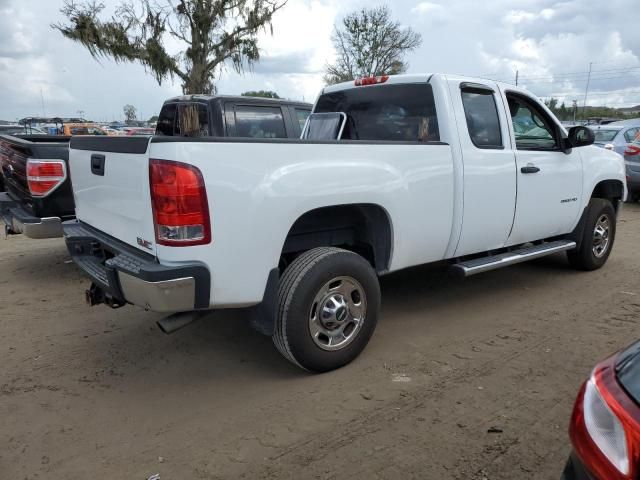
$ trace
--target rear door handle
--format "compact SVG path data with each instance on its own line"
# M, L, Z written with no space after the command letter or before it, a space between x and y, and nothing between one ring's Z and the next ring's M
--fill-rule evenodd
M540 171L540 168L537 167L532 164L528 164L527 166L521 168L521 172L524 174L529 174L536 173Z
M93 174L100 176L104 176L105 170L105 155L93 154L91 157L91 170Z

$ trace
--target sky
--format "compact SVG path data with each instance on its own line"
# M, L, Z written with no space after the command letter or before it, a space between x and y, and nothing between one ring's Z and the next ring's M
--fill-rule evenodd
M422 35L422 47L407 55L410 73L440 72L485 77L514 83L517 70L520 83L542 98L556 96L570 104L574 98L582 106L590 62L592 71L587 104L619 107L640 105L640 30L637 26L638 10L637 0L490 0L456 0L442 1L399 0L376 3L369 0L291 0L274 18L273 33L260 34L261 61L242 76L230 71L221 72L217 81L218 93L233 95L249 90L275 90L281 97L312 102L322 88L324 68L335 57L330 38L334 27L350 11L386 3L403 26L410 27ZM138 64L117 64L107 59L97 61L80 45L66 39L49 25L64 20L60 10L64 0L0 0L0 119L9 120L35 115L75 116L82 112L84 117L99 121L122 120L124 104L134 104L143 120L158 113L163 101L182 92L178 79L160 85ZM109 13L121 0L103 0Z

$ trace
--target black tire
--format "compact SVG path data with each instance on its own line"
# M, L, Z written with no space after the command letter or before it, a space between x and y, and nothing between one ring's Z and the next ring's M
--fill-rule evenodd
M275 332L272 338L277 349L285 358L301 368L311 372L324 372L333 370L348 364L360 354L367 344L376 327L380 303L380 289L377 275L369 263L360 255L339 248L321 247L306 252L294 260L286 269L279 283L278 296L278 313ZM317 297L335 278L348 278L355 281L364 295L364 314L359 328L353 327L355 333L350 341L338 350L328 351L318 345L319 340L312 338L310 317L319 318L311 314L319 309ZM347 307L347 322L351 321L351 307Z
M639 198L638 195L638 193L634 192L628 192L628 194L627 198L625 202L628 203L637 203Z
M612 250L615 238L616 228L616 214L612 204L609 200L596 198L592 198L589 202L583 235L579 242L579 248L567 252L567 256L570 264L573 268L586 271L591 271L601 268L606 262ZM607 248L598 255L594 252L595 245L595 234L596 224L604 217L608 218L609 223L608 238Z

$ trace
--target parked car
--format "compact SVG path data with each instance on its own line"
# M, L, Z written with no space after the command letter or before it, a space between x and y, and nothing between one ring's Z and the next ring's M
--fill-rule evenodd
M141 135L143 136L145 135L150 136L155 134L155 129L153 128L137 127L133 127L131 128L127 128L123 130L125 131L127 136L137 135Z
M378 276L409 267L447 259L463 277L565 250L573 267L593 271L605 264L614 242L617 207L626 194L624 166L619 154L592 147L593 134L587 127L575 127L566 132L548 109L533 95L521 88L485 80L437 74L368 78L324 88L300 140L286 139L287 124L299 129L303 122L279 105L255 108L238 104L226 112L214 131L245 134L251 139L198 138L198 133L211 118L205 113L208 100L190 97L162 107L157 135L151 138L72 138L69 158L78 220L64 225L68 252L93 281L86 300L118 307L131 303L153 311L173 313L159 323L165 331L173 331L209 309L250 308L253 327L272 337L276 347L291 362L309 371L327 371L349 363L364 349L376 326L380 302ZM514 118L529 117L540 131L514 134Z
M0 194L0 213L4 221L6 232L10 234L23 233L30 238L46 238L62 236L61 222L75 218L74 201L68 171L68 152L69 136L51 136L43 137L31 136L9 137L0 135L0 192L4 180L6 193ZM293 115L289 110L310 112L311 104L265 99L247 99L243 97L215 97L196 96L170 99L163 108L163 135L181 135L184 129L185 122L191 109L196 109L204 119L211 119L201 124L200 133L207 137L217 136L235 137L249 134L262 128L262 112L280 110L285 116ZM57 131L62 129L70 134L82 134L93 133L102 127L92 123L71 121L64 123L62 119L56 119ZM219 128L225 123L225 114L231 116L237 109L247 113L247 128L243 130L234 128ZM298 138L301 130L291 122L287 123L285 136ZM127 144L124 137L114 137L112 145ZM117 197L111 198L112 193L106 192L106 201L118 202ZM148 138L140 138L145 143Z
M637 202L640 198L640 137L637 137L636 140L627 146L624 152L625 165L628 190L628 202Z
M598 364L580 390L573 411L569 431L573 449L562 476L562 480L637 480L640 476L640 341L625 350Z
M34 127L27 128L25 125L12 124L10 125L0 125L0 135L44 135L47 133L42 130L38 128Z
M594 126L589 127L593 129L595 137L595 145L615 152L623 155L628 146L640 135L640 119L627 123L616 122L604 125Z

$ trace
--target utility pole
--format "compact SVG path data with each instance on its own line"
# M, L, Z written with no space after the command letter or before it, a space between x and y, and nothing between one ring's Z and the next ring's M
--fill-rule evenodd
M515 85L518 86L519 74L519 70L516 70L515 81Z
M590 83L590 79L592 71L592 68L593 62L589 62L589 68L587 81L585 91L584 101L583 110L583 116L586 120L586 107L589 87Z
M573 119L574 125L576 122L576 115L578 107L577 105L577 101L575 98L573 101Z
M41 87L41 101L42 105L43 117L46 117L45 106L44 101L43 90Z

